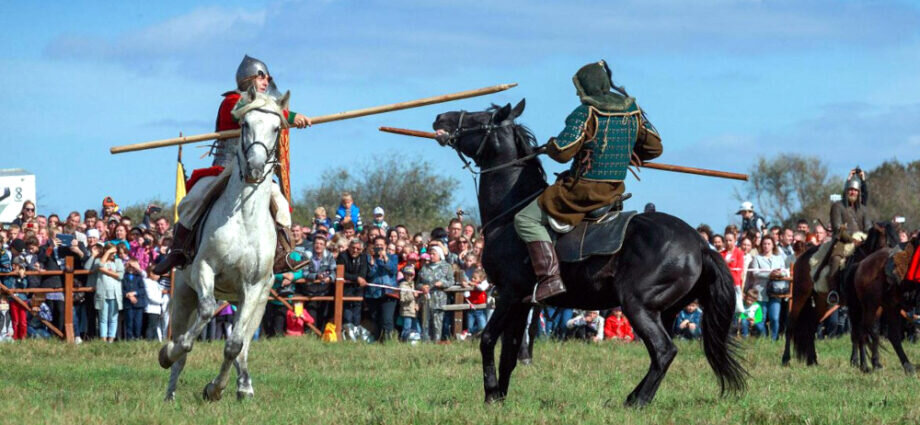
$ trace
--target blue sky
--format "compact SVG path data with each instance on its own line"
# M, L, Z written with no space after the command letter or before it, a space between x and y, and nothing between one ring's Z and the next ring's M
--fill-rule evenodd
M453 152L419 140L378 133L381 125L429 130L436 113L457 109L480 110L492 103L528 101L521 122L532 128L541 142L558 133L567 114L577 103L570 77L581 65L604 58L612 65L615 82L627 86L662 134L665 151L659 162L745 172L759 155L793 152L823 157L838 175L858 164L868 169L887 159L916 160L920 140L920 8L917 3L836 1L722 1L528 2L513 0L501 2L394 1L174 2L136 3L13 2L0 15L0 72L7 84L0 98L1 168L22 167L36 173L40 211L61 213L95 207L109 194L122 204L172 198L175 148L111 156L109 146L211 131L221 92L233 89L235 68L245 53L266 61L281 88L292 90L292 110L319 115L508 82L520 83L517 88L492 96L293 130L291 160L295 196L329 168L396 154L410 161L423 157L462 183L456 202L469 207L475 201L474 188ZM736 218L738 182L645 170L641 182L627 181L634 209L649 201L695 225L705 221L718 229ZM200 148L189 147L184 158L188 168L210 165ZM546 163L551 172L566 166Z

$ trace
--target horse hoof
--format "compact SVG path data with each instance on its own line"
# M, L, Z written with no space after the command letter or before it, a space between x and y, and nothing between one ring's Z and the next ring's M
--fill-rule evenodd
M208 383L204 389L202 395L203 399L207 401L218 401L222 398L222 394L214 383Z
M238 391L237 394L237 400L242 402L243 401L252 399L255 395L251 392L242 392Z
M167 394L165 398L164 397L164 402L170 403L175 401L175 394Z
M527 366L532 364L532 358L524 358L526 359L522 359L519 361L521 365Z
M640 409L646 406L648 403L647 401L643 400L636 396L630 395L624 403L624 407L631 408Z
M903 366L904 370L907 375L911 375L915 374L915 370L914 366L910 363L904 363Z
M485 403L488 404L502 404L504 400L504 396L503 396L497 392L493 393L487 393L485 397Z
M164 344L160 350L158 357L159 365L164 369L169 369L173 363L169 358L168 353L169 349L168 348L169 344Z
M860 371L866 374L868 374L872 372L872 369L867 366L861 366L860 369Z

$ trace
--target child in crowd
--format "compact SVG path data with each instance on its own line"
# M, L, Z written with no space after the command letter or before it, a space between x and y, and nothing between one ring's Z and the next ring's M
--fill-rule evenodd
M754 333L754 336L764 335L766 330L765 326L763 310L761 306L757 301L759 295L756 289L752 288L747 291L744 297L743 302L744 310L738 314L737 318L742 337L746 337L750 334Z
M701 330L700 325L702 316L702 312L698 307L698 303L695 301L691 301L678 315L674 325L674 332L677 336L688 339L698 339L701 335Z
M466 302L473 306L484 306L487 302L487 290L489 286L484 269L478 267L470 274L469 281L463 281L463 286L470 289L465 294ZM487 322L486 317L485 310L481 308L479 309L471 309L467 315L467 329L470 334L476 335L483 331Z
M610 315L606 318L604 328L604 338L627 341L633 341L635 338L631 326L623 313L621 308L618 307L613 309Z
M389 226L385 219L385 210L380 206L374 207L373 214L374 218L373 219L372 226L381 229L384 233L388 231Z
M323 232L331 234L334 233L332 220L328 218L327 213L324 207L320 206L314 210L314 216L313 227L312 231L315 235L318 232Z
M161 287L159 282L160 276L153 273L154 265L150 264L147 268L147 274L144 280L144 285L147 301L144 317L146 325L144 332L145 339L150 340L162 341L166 334L165 329L162 325L162 319L165 306L166 308L164 291Z
M306 327L309 323L311 325L315 323L315 319L305 310L303 302L298 301L293 304L294 309L286 311L286 323L285 336L303 336Z
M402 331L400 335L400 340L404 342L408 340L409 336L412 332L420 332L418 319L417 318L419 308L417 301L417 295L415 292L415 284L416 268L411 264L404 266L402 272L403 279L399 284L400 292L400 306L399 310L402 321Z
M353 223L354 229L355 232L359 233L363 231L363 223L360 214L360 210L358 206L354 204L353 198L350 192L343 192L341 198L341 203L337 210L335 220L335 230L337 231L344 230L343 223L348 222Z

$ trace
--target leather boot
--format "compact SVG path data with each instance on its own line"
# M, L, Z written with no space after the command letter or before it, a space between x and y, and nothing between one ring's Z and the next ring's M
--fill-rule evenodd
M157 264L154 270L154 274L161 275L169 273L173 268L182 267L188 264L194 254L192 244L194 238L192 230L186 228L180 223L176 223L172 243L170 250L165 259Z
M567 292L559 274L559 263L552 243L544 241L529 242L527 246L534 270L538 281L532 296L525 298L525 302L539 303L546 299Z

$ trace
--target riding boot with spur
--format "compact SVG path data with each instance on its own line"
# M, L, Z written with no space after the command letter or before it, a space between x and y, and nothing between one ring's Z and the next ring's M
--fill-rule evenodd
M154 273L160 275L169 273L173 268L185 266L191 259L194 247L191 246L194 239L193 231L184 227L181 223L176 223L172 243L170 250L165 259L159 262L154 269Z
M539 303L546 299L567 292L560 276L559 265L557 257L552 243L547 241L536 241L527 244L528 250L537 279L537 283L533 295L525 298L525 302Z

